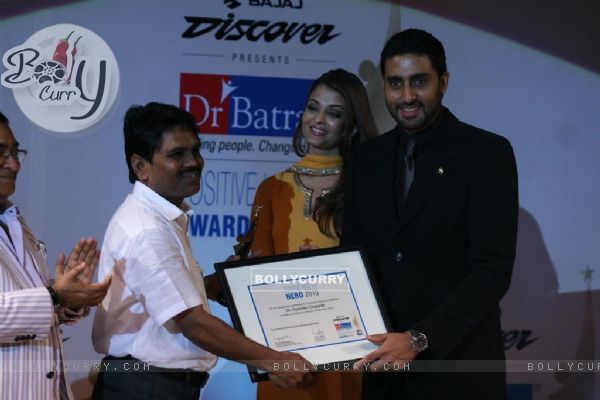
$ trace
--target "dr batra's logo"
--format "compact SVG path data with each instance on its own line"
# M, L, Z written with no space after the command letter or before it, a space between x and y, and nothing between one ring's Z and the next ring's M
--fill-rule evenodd
M220 134L270 136L291 136L302 113L306 96L312 81L303 79L251 77L243 76L195 74L185 73L180 76L180 107L190 112L195 116L200 134Z
M110 109L116 98L119 86L119 71L115 56L104 40L90 30L76 25L60 24L48 27L34 34L23 44L6 51L2 60L6 70L1 76L2 85L13 90L16 101L23 113L36 125L53 132L63 134L71 134L85 130L98 122Z

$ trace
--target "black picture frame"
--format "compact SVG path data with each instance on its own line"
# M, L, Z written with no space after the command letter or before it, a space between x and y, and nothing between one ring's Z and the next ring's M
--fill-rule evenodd
M377 326L389 333L391 325L374 276L363 249L355 246L336 247L262 257L251 258L237 261L228 261L216 263L214 267L222 286L227 303L227 306L234 328L243 335L251 337L246 330L240 317L236 300L239 301L242 296L234 294L227 275L228 270L240 268L250 269L256 267L260 267L274 263L313 259L323 256L337 256L352 253L358 253L364 273L368 280L368 286L367 295L374 297L369 302L376 304L378 315L373 318L379 319ZM325 363L321 363L316 366L317 371L342 369L339 363L349 364L360 358L352 358L347 360ZM258 370L252 366L248 366L251 381L256 382L268 380L267 372ZM302 349L297 352L302 354ZM384 333L380 331L376 333Z

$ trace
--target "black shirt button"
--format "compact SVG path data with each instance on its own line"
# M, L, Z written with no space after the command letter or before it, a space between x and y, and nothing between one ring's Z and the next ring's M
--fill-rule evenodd
M54 371L49 371L46 375L46 376L48 379L52 379L54 376Z

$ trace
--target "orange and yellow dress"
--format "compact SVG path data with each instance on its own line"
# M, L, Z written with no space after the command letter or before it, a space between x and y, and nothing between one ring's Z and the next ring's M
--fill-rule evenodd
M317 224L312 217L311 190L303 185L298 175L305 171L311 174L331 175L342 170L342 158L338 156L321 156L308 154L287 170L265 179L259 186L255 196L252 215L256 216L256 229L251 248L252 252L261 251L260 256L283 254L299 251L300 245L312 245L322 248L338 246L339 238L330 238L321 233ZM257 399L262 400L284 399L289 400L306 400L329 399L334 400L359 399L361 391L361 378L360 373L318 372L315 384L305 389L281 389L270 382L262 382L258 384Z

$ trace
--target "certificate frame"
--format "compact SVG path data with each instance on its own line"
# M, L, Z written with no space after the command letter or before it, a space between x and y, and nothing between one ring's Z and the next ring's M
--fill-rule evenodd
M233 326L239 332L257 342L280 351L291 351L299 353L315 366L318 371L330 371L345 370L354 362L379 347L366 340L366 335L389 332L391 326L376 283L363 249L355 246L344 246L218 263L214 267L223 288ZM268 374L248 365L251 381L256 382L268 379Z

